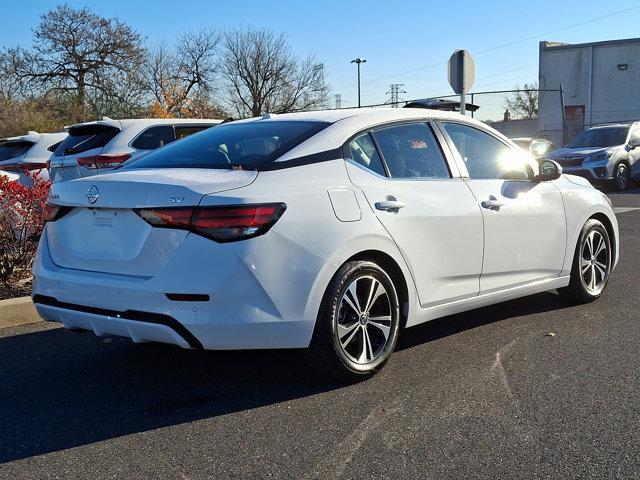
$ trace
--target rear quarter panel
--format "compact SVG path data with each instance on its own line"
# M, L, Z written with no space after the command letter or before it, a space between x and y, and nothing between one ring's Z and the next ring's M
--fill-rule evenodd
M382 252L393 258L400 267L407 283L410 305L416 305L415 287L408 269L396 245L378 220L361 191L350 182L343 158L330 161L273 171L261 172L251 185L237 190L205 196L200 205L215 205L253 203L283 202L287 204L287 210L268 234L275 233L324 260L318 271L310 272L316 278L308 291L304 316L306 320L315 321L323 295L331 279L339 268L350 258L364 251L374 250ZM361 214L358 220L341 221L333 208L329 194L330 190L350 190L355 195ZM279 284L274 281L264 285L272 299L287 293L278 291ZM282 275L286 275L286 265L282 264ZM307 268L303 265L293 265L294 269Z

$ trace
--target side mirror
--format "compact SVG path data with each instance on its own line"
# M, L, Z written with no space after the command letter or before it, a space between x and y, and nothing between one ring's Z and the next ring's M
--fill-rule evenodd
M539 168L539 173L535 176L534 181L549 181L558 179L562 173L562 167L556 162L552 160L548 159L542 159L538 162Z
M629 142L629 147L632 149L636 149L634 148L640 147L640 138L636 137L634 138L632 138Z

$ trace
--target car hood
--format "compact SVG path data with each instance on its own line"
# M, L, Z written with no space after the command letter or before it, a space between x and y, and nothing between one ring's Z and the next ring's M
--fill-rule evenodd
M548 154L546 158L553 159L566 157L581 156L586 156L606 151L616 147L592 147L570 148L565 147L553 151Z

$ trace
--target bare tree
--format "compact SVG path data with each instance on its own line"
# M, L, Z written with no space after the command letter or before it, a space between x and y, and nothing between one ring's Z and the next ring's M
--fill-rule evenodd
M113 77L126 75L139 69L143 60L142 38L135 30L117 19L110 19L99 16L86 8L76 9L68 5L61 5L41 16L40 24L34 30L34 45L31 51L24 50L20 52L23 57L21 77L49 92L68 93L73 94L76 99L80 116L84 116L87 99L91 94L113 95Z
M217 103L212 101L210 97L214 90L215 78L218 68L217 54L221 37L219 33L212 29L204 29L198 32L185 34L180 37L176 46L172 48L163 42L149 51L146 68L149 86L154 98L153 112L157 115L181 117L186 116L201 116L205 113L218 110Z
M8 48L0 51L0 99L3 101L12 101L20 98L26 94L26 84L20 76L20 71L24 70L24 63L25 59L22 51L17 48Z
M280 113L321 107L326 103L328 90L324 77L324 67L313 54L301 59L293 53L284 34L277 34L267 29L246 28L241 30L229 31L224 36L224 50L221 71L229 89L229 97L228 101L240 116L257 116L267 112Z
M538 83L526 84L521 88L516 84L516 90L505 96L505 101L504 108L510 112L514 118L536 118L538 115Z

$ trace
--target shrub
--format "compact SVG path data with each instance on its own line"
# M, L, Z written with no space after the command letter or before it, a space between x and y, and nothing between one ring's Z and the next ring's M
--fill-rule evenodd
M50 182L42 180L37 173L33 174L29 173L34 183L30 186L26 186L17 181L11 181L7 175L0 175L0 282L4 284L14 284L21 280L29 278L31 265L44 224L43 217L43 210L50 187Z

